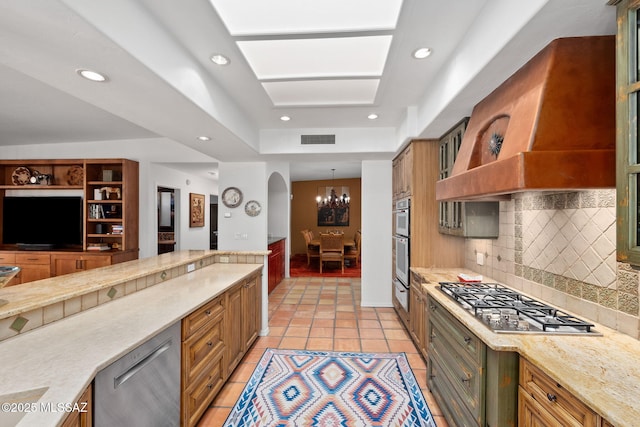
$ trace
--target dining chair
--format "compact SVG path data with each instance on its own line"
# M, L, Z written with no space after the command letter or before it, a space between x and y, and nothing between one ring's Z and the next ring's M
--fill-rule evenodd
M311 244L312 236L311 231L307 230L302 230L301 232L305 240L306 247L307 261L307 266L309 266L312 258L320 258L319 247Z
M320 272L322 275L323 263L326 262L340 262L342 273L344 273L344 234L320 233Z
M355 265L357 266L359 261L361 248L361 234L358 230L355 234L354 239L355 246L350 247L345 251L344 256L345 259L355 259Z

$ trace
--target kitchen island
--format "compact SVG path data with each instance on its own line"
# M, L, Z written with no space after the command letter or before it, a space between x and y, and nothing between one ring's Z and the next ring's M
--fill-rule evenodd
M638 425L640 414L640 369L637 362L640 355L640 342L628 336L596 324L595 329L601 334L597 335L504 334L495 333L452 299L437 288L439 281L456 281L459 273L474 274L468 270L413 268L413 272L422 277L423 281L422 286L426 294L449 312L457 320L486 344L488 348L497 352L514 352L527 361L535 366L612 425L622 427L630 427ZM490 278L485 277L483 281L492 282Z
M74 278L64 291L54 289L70 276L35 282L33 293L19 304L15 301L6 305L5 314L27 309L33 312L36 303L50 306L97 292L106 292L119 286L124 290L127 284L145 278L148 286L103 303L4 340L0 342L0 401L18 401L28 393L34 394L32 410L22 413L18 426L59 426L64 420L68 413L54 410L61 405L73 405L100 370L214 298L220 295L249 276L262 274L263 264L254 262L268 253L231 254L215 251L187 251L182 253L168 254L146 260L140 260L88 272L96 274L93 281L87 281L84 291ZM215 257L221 257L226 261L232 256L246 263L218 263ZM42 292L47 285L51 286L51 298L47 301ZM10 295L4 293L0 295L5 299L15 296L16 289L12 289ZM4 413L0 413L0 425L8 425L2 422ZM90 278L84 273L78 273L84 279Z

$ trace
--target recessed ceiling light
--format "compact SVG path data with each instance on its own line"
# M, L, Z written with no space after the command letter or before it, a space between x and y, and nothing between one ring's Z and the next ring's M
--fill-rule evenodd
M420 48L415 50L412 55L416 59L423 59L429 56L432 52L433 51L429 48L424 47L426 48Z
M221 54L214 54L210 57L211 61L218 65L225 66L223 65L228 65L230 62L229 58Z
M103 82L107 80L107 77L97 72L91 70L83 69L79 69L75 71L82 77L88 80L90 80L96 82Z
M289 116L285 115L284 115L280 117L280 120L283 121L288 121L292 119Z
M372 113L367 116L369 120L374 120L378 118L378 115L374 113Z
M210 137L206 136L202 135L204 136L198 136L197 139L201 141L210 141L211 139Z

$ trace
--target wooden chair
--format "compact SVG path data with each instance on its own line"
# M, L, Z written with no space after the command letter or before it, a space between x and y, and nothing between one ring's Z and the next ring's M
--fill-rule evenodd
M305 240L306 245L307 261L307 266L309 266L312 258L320 258L319 248L315 245L311 245L312 236L311 231L307 230L302 230L301 232Z
M361 235L360 231L356 231L354 238L355 246L351 247L345 251L344 256L345 259L355 259L355 265L357 266L359 261L361 248Z
M320 272L322 275L323 262L340 262L342 273L344 273L344 234L328 234L320 233Z

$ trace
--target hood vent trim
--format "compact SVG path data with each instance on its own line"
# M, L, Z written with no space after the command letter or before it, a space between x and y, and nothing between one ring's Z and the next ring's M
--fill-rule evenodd
M453 200L502 200L510 198L511 194L526 191L556 191L615 187L615 36L595 36L557 39L553 41L489 95L474 107L450 177L436 182L436 199L440 201Z

